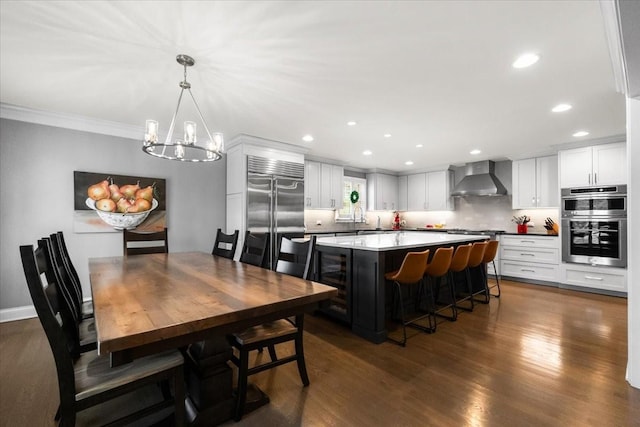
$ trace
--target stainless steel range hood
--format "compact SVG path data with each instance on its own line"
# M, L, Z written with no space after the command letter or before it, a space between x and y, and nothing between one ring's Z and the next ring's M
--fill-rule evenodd
M482 161L480 162L468 163L466 166L466 175L455 187L450 195L456 197L473 196L499 196L508 194L506 188L494 174L496 164L492 161Z

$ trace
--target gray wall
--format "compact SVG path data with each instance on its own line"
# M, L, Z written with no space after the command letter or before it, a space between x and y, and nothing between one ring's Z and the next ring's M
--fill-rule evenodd
M217 227L225 228L226 161L196 164L157 159L142 153L140 141L3 119L0 122L0 309L31 305L18 251L20 245L37 243L37 239L57 231L63 231L67 245L83 285L85 296L89 294L88 257L122 256L122 233L96 233L78 234L73 232L73 170L165 178L167 183L167 219L170 252L211 251Z

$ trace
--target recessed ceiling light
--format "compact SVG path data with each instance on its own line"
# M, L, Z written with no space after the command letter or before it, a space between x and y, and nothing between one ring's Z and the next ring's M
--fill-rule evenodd
M589 135L589 132L585 131L580 131L576 132L571 136L576 137L581 137Z
M551 111L554 112L564 112L569 110L573 107L571 105L567 104L559 104L554 107L553 107Z
M477 149L473 149L475 150L472 150L471 149L470 154L475 155L477 155L481 153L481 150Z
M350 121L346 123L348 124L346 125L350 126L354 126L358 123L355 121Z
M302 137L302 140L306 142L312 142L314 139L312 135L306 135Z
M392 135L389 133L387 133L383 135L385 138L390 138Z
M422 148L423 146L423 144L418 144L417 143L416 148Z
M366 156L372 155L372 151L370 150L364 150L362 154Z
M536 63L539 59L539 55L538 55L534 53L527 53L520 56L513 62L512 66L515 68L523 68L528 67Z
M412 165L414 164L413 161L407 161L406 160L405 165Z

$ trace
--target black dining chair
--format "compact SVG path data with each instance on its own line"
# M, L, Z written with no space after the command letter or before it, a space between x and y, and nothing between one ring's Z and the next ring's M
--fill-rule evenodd
M303 342L303 329L304 315L300 314L293 319L282 319L252 327L244 331L229 336L229 342L238 352L238 356L232 355L231 360L238 368L237 399L234 418L237 422L243 417L249 376L286 363L296 362L301 380L305 387L309 385L309 381L304 357ZM276 265L276 271L309 280L311 274L313 254L315 249L316 237L312 236L309 240L302 242L295 242L285 237L282 237ZM254 350L259 350L265 347L269 348L270 361L249 368L249 353ZM275 349L275 345L293 340L295 349L294 354L283 358L278 358Z
M230 259L233 259L236 251L239 233L239 229L230 234L224 234L220 228L218 228L216 233L216 237L212 253L214 255Z
M42 260L42 270L50 287L55 290L56 301L63 321L63 328L67 336L70 352L74 358L78 358L80 354L97 349L97 338L93 319L84 320L79 315L79 309L75 292L60 258L60 254L51 238L45 238L38 240L38 249L43 253Z
M262 267L266 266L269 241L269 235L267 234L258 235L252 234L246 230L244 242L240 257L240 262L251 264L257 266Z
M143 418L162 410L173 407L175 425L184 425L185 416L183 374L183 358L179 351L173 350L135 360L129 364L116 368L111 368L108 355L99 356L95 350L83 354L78 358L74 358L69 350L70 344L64 329L65 323L69 321L63 314L56 295L60 290L47 282L43 284L41 276L46 273L47 258L51 257L49 246L45 242L34 251L31 245L20 246L20 251L24 273L31 298L53 354L57 373L60 404L56 419L62 427L75 426L77 413L84 410L150 385L163 381L171 381L174 389L174 397L166 396L160 401L113 421L122 424ZM114 417L113 408L109 408L109 413L104 413L104 417ZM101 417L100 422L108 421Z
M152 232L137 232L133 230L123 230L123 252L125 256L130 255L136 255L160 253L169 253L168 234L166 226L162 231Z

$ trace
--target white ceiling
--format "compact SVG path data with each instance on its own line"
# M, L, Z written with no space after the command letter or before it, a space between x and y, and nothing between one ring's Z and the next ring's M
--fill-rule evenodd
M197 59L187 77L211 131L223 131L227 140L242 133L306 147L311 155L331 159L356 168L379 168L397 171L430 169L477 160L527 157L556 150L559 144L575 142L574 131L586 129L595 140L625 133L625 97L616 91L599 1L389 1L275 2L63 1L16 2L0 1L0 102L31 108L80 115L140 126L141 138L145 119L154 117L166 131L175 106L184 70L175 61L176 54L185 53ZM510 65L519 54L530 51L540 53L540 62L520 71ZM564 114L550 113L551 108L562 101L575 107ZM307 144L300 139L309 132L316 141ZM483 151L478 157L468 154L474 147ZM355 127L346 126L348 120L358 121ZM361 155L367 149L374 151L370 157Z

